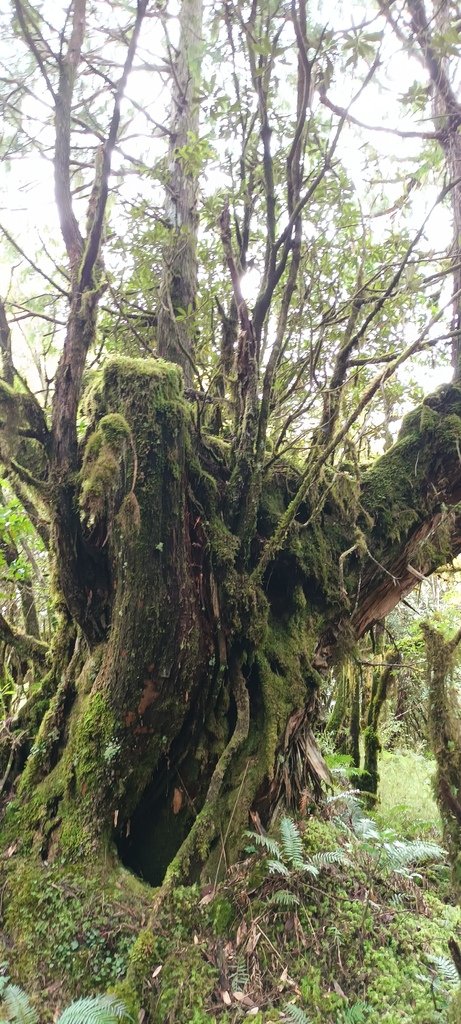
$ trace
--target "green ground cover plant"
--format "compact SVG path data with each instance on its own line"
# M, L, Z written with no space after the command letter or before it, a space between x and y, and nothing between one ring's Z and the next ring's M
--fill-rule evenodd
M61 1012L60 1024L100 1024L143 1019L143 1012L156 1024L238 1024L247 1019L266 1024L459 1024L459 978L448 944L461 942L461 911L451 900L448 867L428 782L432 766L421 755L385 754L386 774L395 780L394 793L399 800L398 780L404 770L412 781L405 814L392 804L390 783L375 813L366 811L353 791L340 791L328 799L322 811L297 821L287 815L281 816L273 833L246 832L242 857L219 885L176 887L169 902L161 907L155 930L145 929L125 955L125 979L112 972L107 1003L92 999L89 994ZM35 1008L34 992L30 998L4 974L0 1020L18 1024L50 1024L50 1018Z

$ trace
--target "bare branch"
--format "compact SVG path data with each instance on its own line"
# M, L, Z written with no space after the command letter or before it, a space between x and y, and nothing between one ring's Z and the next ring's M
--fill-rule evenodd
M89 229L85 253L80 274L80 287L82 291L92 286L93 271L98 257L104 218L108 195L108 186L111 168L111 162L120 123L121 105L128 77L131 70L136 50L141 27L148 5L148 0L138 0L136 19L130 40L122 74L116 88L112 116L106 141L102 149L100 170L97 167L94 186L95 194L94 211Z
M419 138L419 139L440 141L441 137L441 132L435 131L430 132L413 130L403 130L381 125L374 125L366 124L349 113L349 111L337 104L331 101L324 90L320 90L320 99L323 105L340 117L344 117L346 121L359 127L369 131L390 134L405 139Z
M39 36L41 45L49 51L49 48L39 31L36 24L32 22L33 33L28 24L28 20L32 21L32 12L29 6L25 9L21 0L14 0L15 9L23 36L26 43L34 57L44 79L46 86L54 101L56 101L56 95L39 49L34 39L33 32Z
M44 271L38 266L16 241L12 235L7 230L4 226L0 224L0 231L8 241L15 249L37 273L56 289L59 293L67 298L69 297L68 292L64 289Z
M71 269L76 268L83 249L83 240L73 208L70 177L71 118L73 94L85 31L86 0L73 0L73 11L72 30L66 55L59 58L59 84L55 102L55 126L56 130L54 166L55 170L55 193L62 234L68 256Z

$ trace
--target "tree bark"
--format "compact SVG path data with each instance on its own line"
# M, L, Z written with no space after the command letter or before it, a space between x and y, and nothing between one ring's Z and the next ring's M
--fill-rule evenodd
M435 792L443 824L444 840L447 847L452 869L452 880L457 897L461 898L461 710L458 697L452 682L455 654L461 640L460 630L447 642L438 631L426 623L423 628L426 642L427 670L429 689L429 728L431 747L436 761Z
M199 103L202 36L203 0L183 0L180 13L180 37L177 55L173 65L172 103L165 208L165 214L169 237L164 249L165 268L159 295L157 323L157 347L159 355L182 366L186 385L190 387L194 374L194 355L196 331L195 318L197 287L198 178L201 161L199 138Z
M8 786L16 779L16 799L7 806L0 837L5 849L15 849L9 878L20 880L22 859L36 853L49 864L102 865L119 878L120 859L158 885L171 863L167 886L192 880L203 871L213 880L237 851L250 808L267 826L277 806L303 807L329 778L311 732L321 698L322 671L418 581L415 574L432 571L450 552L461 551L461 528L448 508L460 498L461 391L455 386L442 388L405 420L398 442L366 473L353 515L340 490L328 490L321 510L312 518L306 501L257 586L251 574L291 500L297 472L287 464L264 481L249 571L238 563L239 540L226 521L226 483L231 471L210 436L205 446L191 428L178 367L161 361L109 359L85 400L92 423L79 454L76 499L84 542L94 560L101 559L101 589L109 582L108 617L101 642L90 642L75 617L72 647L70 633L52 656L54 667L40 696L41 722L23 771L23 757L9 773ZM33 702L18 724L21 734L37 721L38 705ZM351 545L351 531L363 538L359 546Z

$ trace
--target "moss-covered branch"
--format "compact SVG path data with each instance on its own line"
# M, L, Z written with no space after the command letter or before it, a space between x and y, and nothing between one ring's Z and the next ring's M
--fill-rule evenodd
M39 640L35 637L17 630L0 614L0 635L3 641L14 648L20 656L26 659L30 659L42 666L45 664L49 648L47 644L43 641Z
M15 429L25 435L24 428L28 429L26 435L38 441L46 447L49 442L49 432L44 411L35 397L30 391L19 391L3 380L0 384L0 410L5 416L4 430L10 431Z

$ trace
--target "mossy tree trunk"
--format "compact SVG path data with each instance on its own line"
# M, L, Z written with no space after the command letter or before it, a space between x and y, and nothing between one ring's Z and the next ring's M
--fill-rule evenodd
M280 798L293 805L315 785L315 758L306 760L298 782L284 778L280 766L290 760L290 752L310 730L320 695L322 669L411 587L414 577L407 564L428 572L444 555L432 531L445 515L440 507L457 498L461 477L457 452L461 405L458 388L447 389L429 401L439 407L437 429L422 430L420 413L404 425L400 439L363 478L360 518L368 554L351 556L342 580L355 605L352 615L339 587L340 556L349 547L350 515L331 494L310 530L298 530L296 516L283 544L258 582L255 571L289 506L296 474L290 467L269 479L262 493L250 562L242 567L239 536L232 532L233 508L227 505L226 482L231 471L210 436L205 447L195 434L183 396L180 371L170 363L111 359L85 399L91 426L78 453L77 495L81 536L93 565L102 565L91 602L86 578L74 607L92 607L91 627L80 616L75 622L77 640L70 663L59 673L57 684L21 778L14 811L29 822L21 841L35 844L48 858L60 851L71 857L120 845L123 856L136 862L149 814L151 849L168 836L168 859L175 854L192 828L195 838L177 874L186 879L198 872L223 836L230 856L251 804L266 821ZM457 524L449 520L450 531L440 530L440 540L458 548ZM151 878L159 879L169 860L151 865ZM429 466L432 483L438 477L444 497L425 484ZM308 510L305 500L298 515L304 523ZM56 546L57 563L63 558L62 547ZM60 580L66 581L66 565L61 565Z
M379 723L383 707L391 687L395 681L395 671L401 659L399 652L392 651L386 657L386 664L384 670L375 670L373 674L373 680L370 701L367 716L366 727L364 731L364 770L361 778L360 787L370 795L372 802L378 791L379 776L378 769L378 759L381 748L379 733Z
M8 874L19 886L24 859L65 870L119 871L120 858L154 883L167 872L167 888L205 873L213 882L236 852L250 812L267 825L277 807L304 808L329 778L311 735L321 697L322 671L414 584L414 566L427 573L461 543L457 520L445 510L460 497L461 473L458 450L461 427L461 391L452 386L428 400L439 412L426 428L426 405L404 424L399 441L363 477L358 520L365 544L344 563L340 556L351 547L351 513L329 488L323 507L308 529L297 527L309 518L307 498L301 503L283 540L263 573L257 571L290 506L298 472L288 465L265 480L257 510L257 523L247 562L242 564L241 538L233 531L234 505L226 499L231 470L223 443L197 435L182 390L181 369L162 361L111 359L86 393L85 408L90 425L77 453L74 508L82 538L94 565L101 564L100 591L91 602L91 627L72 613L65 599L61 641L52 650L50 671L18 721L23 753L9 773L10 794L1 829L2 848L10 851ZM55 546L58 579L67 581L62 546ZM89 594L83 588L75 606L81 610Z
M444 838L450 857L454 887L457 894L461 899L461 707L456 687L453 682L455 659L461 640L461 631L457 632L450 640L446 640L439 631L426 623L423 628L425 634L429 691L429 729L431 748L436 760L435 792L443 823Z
M109 358L83 394L83 372L95 332L102 277L101 240L112 156L120 119L120 104L148 0L139 0L107 136L97 159L85 239L81 233L72 202L70 147L74 89L85 29L85 2L76 0L63 32L55 98L55 187L62 234L68 258L69 307L66 336L56 375L51 422L15 372L0 315L4 381L1 385L2 459L39 524L41 508L47 509L60 624L49 651L28 632L9 636L39 666L49 657L42 683L4 736L4 789L9 788L0 835L9 885L5 903L15 941L24 947L16 912L30 867L36 891L47 871L123 881L120 858L153 883L167 875L168 886L206 874L213 881L236 852L250 812L266 826L278 807L305 808L329 777L311 733L321 700L322 672L414 587L415 580L461 549L461 524L454 510L461 497L461 388L443 387L406 418L398 442L359 479L340 464L341 443L379 387L399 365L400 356L368 387L345 425L336 429L348 355L366 331L366 324L340 351L334 378L339 400L323 442L318 432L302 467L277 458L266 461L278 366L284 350L291 301L299 285L303 210L306 203L304 158L311 80L305 10L292 7L300 76L296 131L287 159L287 225L278 236L280 219L270 140L271 56L256 53L250 22L243 27L248 36L263 159L261 183L267 219L264 271L253 311L244 300L227 204L221 214L221 240L231 280L237 318L235 432L230 442L197 425L182 387L192 365L190 324L195 294L195 176L186 177L200 153L191 112L197 78L186 51L199 37L200 6L193 0L183 4L183 39L176 102L190 107L170 151L179 192L171 200L184 202L158 317L160 351L173 361ZM262 356L263 329L278 287L280 311L274 347L266 363ZM137 944L153 956L152 931L141 935ZM329 171L336 143L331 142L318 181ZM272 13L264 9L259 31L268 34ZM87 430L78 437L77 416L83 405ZM24 35L35 55L34 33L26 24ZM393 281L397 286L411 248Z

